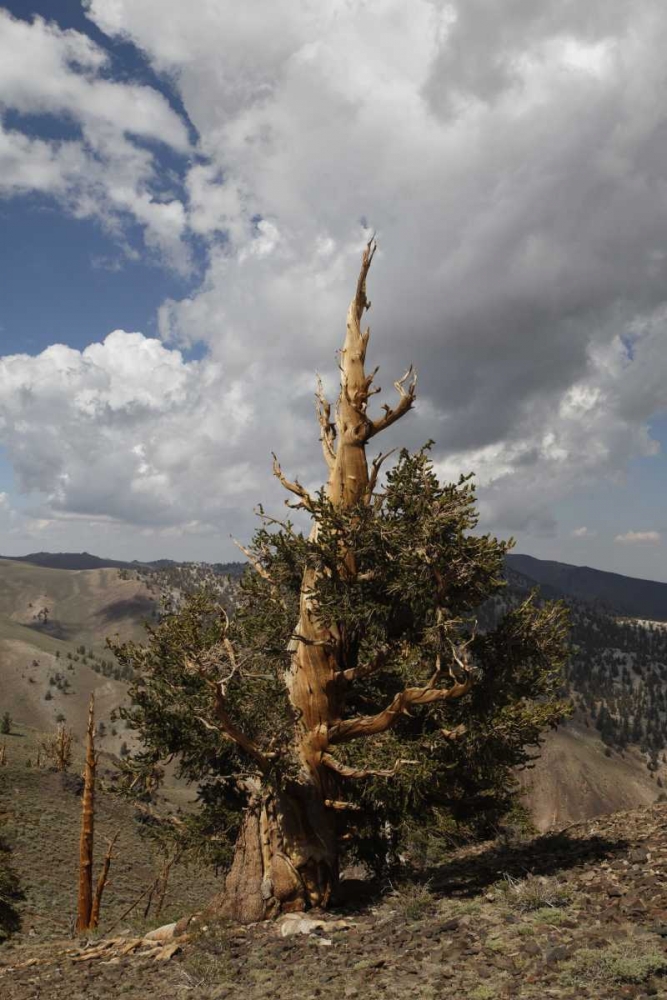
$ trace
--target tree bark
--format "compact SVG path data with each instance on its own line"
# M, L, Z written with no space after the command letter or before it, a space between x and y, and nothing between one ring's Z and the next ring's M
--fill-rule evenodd
M222 896L213 903L213 910L219 915L244 923L252 923L284 913L302 911L311 906L326 907L337 880L337 851L332 811L326 807L320 795L312 793L310 802L304 800L302 788L289 794L259 787L246 811L236 844L233 861Z

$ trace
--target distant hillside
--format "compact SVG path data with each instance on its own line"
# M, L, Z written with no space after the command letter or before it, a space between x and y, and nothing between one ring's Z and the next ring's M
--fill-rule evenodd
M231 577L235 579L240 578L246 565L242 562L214 563L179 562L169 559L161 559L150 561L125 561L96 556L86 552L77 553L67 552L56 553L44 552L37 552L21 556L0 556L0 560L29 564L35 566L52 569L73 570L85 570L111 568L138 571L155 571L159 573L180 572L183 567L205 567L208 574Z
M85 552L79 553L60 553L39 552L28 554L24 556L0 556L0 559L4 559L49 568L69 570L84 570L108 568L123 568L132 569L141 564L98 557Z
M543 758L521 780L539 828L584 818L621 807L646 804L663 792L662 768L667 765L667 626L633 621L667 619L667 596L663 616L650 597L667 589L667 585L520 556L509 556L506 572L508 588L491 599L478 620L484 628L537 585L543 600L563 596L570 608L572 642L563 692L576 706L574 720L547 738ZM95 692L105 733L99 743L103 750L118 754L123 743L133 746L134 734L114 722L114 710L125 700L128 679L104 645L109 634L141 641L145 635L143 623L157 620L165 604L175 610L189 594L206 585L229 610L233 610L244 563L215 564L158 560L152 563L108 561L86 553L36 553L21 559L0 560L0 714L7 710L18 723L48 731L63 716L79 735L84 730L89 693ZM595 585L612 580L615 592ZM579 574L590 574L591 585L582 584ZM62 568L67 564L94 568ZM639 585L638 598L630 600Z
M517 571L544 587L550 587L564 595L571 596L586 602L600 604L620 615L652 621L667 621L667 583L645 580L585 567L581 567L555 561L541 560L524 554L509 554L506 559L510 568Z

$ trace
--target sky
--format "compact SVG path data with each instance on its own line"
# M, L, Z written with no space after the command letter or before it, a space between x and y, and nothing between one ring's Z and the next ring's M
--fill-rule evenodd
M384 434L382 449L434 441L433 461L444 480L475 472L482 530L517 539L516 551L667 582L667 62L667 9L661 0L452 0L266 0L187 3L182 0L13 0L0 7L0 554L84 550L116 558L232 560L253 532L257 503L281 516L283 498L270 470L274 449L286 473L315 489L325 477L314 413L315 372L335 396L336 359L363 246L374 231L380 244L369 279L372 366L379 365L380 402L393 402L393 383L412 361L419 375L416 410Z

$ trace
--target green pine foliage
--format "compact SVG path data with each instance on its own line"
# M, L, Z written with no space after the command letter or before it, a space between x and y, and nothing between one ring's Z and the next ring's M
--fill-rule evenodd
M312 515L318 529L309 536L264 514L250 554L261 572L248 568L242 580L234 615L230 622L212 592L201 591L148 630L148 642L114 647L121 666L133 672L132 707L124 712L145 749L123 764L136 791L161 762L174 757L181 776L198 785L200 810L178 827L220 862L227 860L246 799L246 781L258 772L254 760L215 727L212 683L224 676L225 712L271 762L263 781L286 787L299 770L293 749L294 717L284 682L294 636L304 568L316 569L313 596L322 622L341 636L340 681L330 693L331 721L381 713L404 688L427 686L439 658L442 665L438 686L446 687L470 672L474 684L463 698L413 707L380 735L341 742L335 748L338 761L365 771L391 771L393 775L341 780L341 796L350 806L336 817L351 854L379 867L423 837L425 829L451 837L452 831L487 832L512 805L515 768L528 765L543 732L569 714L569 704L560 697L568 634L567 614L560 603L537 604L533 594L489 628L477 624L479 608L504 589L503 560L512 543L476 533L475 489L469 476L452 485L439 483L427 447L413 454L404 451L371 502L347 510L334 507L323 490L315 499ZM235 664L220 654L226 639L234 646ZM345 681L343 671L357 675Z

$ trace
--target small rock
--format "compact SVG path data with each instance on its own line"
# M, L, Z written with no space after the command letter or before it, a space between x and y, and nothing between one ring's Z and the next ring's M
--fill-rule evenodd
M160 942L166 942L173 939L177 925L177 921L164 925L153 930L144 935L145 940Z
M440 926L441 931L446 932L450 932L458 929L460 921L456 918L452 918L442 923Z
M557 945L548 949L545 954L545 961L547 965L552 965L564 960L570 956L570 949L564 945Z

